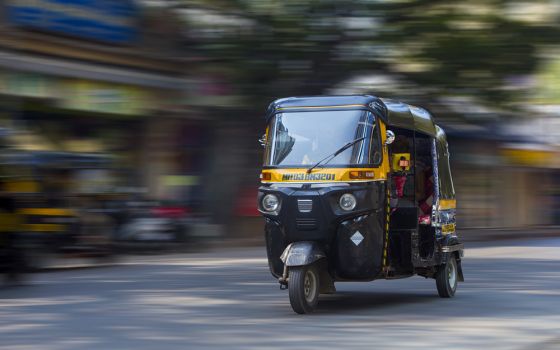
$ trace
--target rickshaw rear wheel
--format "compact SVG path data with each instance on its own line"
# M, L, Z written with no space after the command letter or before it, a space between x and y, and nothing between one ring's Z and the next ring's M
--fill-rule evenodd
M319 275L316 266L312 265L307 266L293 267L289 269L289 277L288 288L290 303L294 311L299 314L304 314L313 312L317 306L320 286Z
M443 298L450 298L454 296L457 288L458 279L458 275L457 262L455 256L451 255L446 263L439 268L435 275L436 283L437 288L439 296Z

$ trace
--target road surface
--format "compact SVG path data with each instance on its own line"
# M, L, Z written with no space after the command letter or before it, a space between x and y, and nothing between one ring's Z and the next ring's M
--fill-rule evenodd
M26 286L0 288L0 349L303 349L560 349L560 239L542 239L529 241L503 241L467 246L464 267L466 282L460 285L455 299L446 300L438 298L434 281L418 277L399 280L364 283L338 283L338 294L321 297L318 312L311 315L296 315L291 310L286 291L281 291L268 271L263 248L232 249L208 253L132 258L115 266L34 274Z

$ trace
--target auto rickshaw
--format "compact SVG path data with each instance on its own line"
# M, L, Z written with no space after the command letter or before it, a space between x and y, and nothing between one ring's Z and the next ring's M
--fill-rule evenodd
M16 210L16 205L14 199L10 194L5 192L5 184L0 176L0 275L4 275L7 282L19 282L23 274L27 269L27 265L26 252L20 241L19 236L21 229L21 223L22 219Z
M266 115L267 127L261 142L265 149L257 207L264 217L267 254L271 274L278 279L281 289L287 289L293 311L302 314L311 312L316 308L319 295L335 293L335 282L406 278L416 275L435 279L439 296L449 298L454 296L458 283L464 280L461 265L463 248L455 229L455 193L450 171L448 147L445 134L425 109L373 96L322 96L318 97L295 97L276 100L270 106Z
M76 183L85 184L90 177L99 182L103 177L96 172L83 176L84 172L107 169L110 159L102 155L44 151L40 152L6 150L0 159L0 174L4 175L5 191L18 202L16 212L21 222L17 238L26 248L28 257L27 262L29 269L36 270L46 267L50 259L56 256L105 257L112 253L110 238L111 226L105 214L97 210L89 210L89 206L100 201L94 193L82 193L78 191Z

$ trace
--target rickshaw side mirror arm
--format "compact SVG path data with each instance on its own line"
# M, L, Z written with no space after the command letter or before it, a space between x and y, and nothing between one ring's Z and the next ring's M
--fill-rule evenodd
M263 134L258 140L259 144L263 147L267 146L266 145L266 134Z
M389 145L393 143L395 139L395 135L393 131L389 130L386 130L386 138L385 145Z

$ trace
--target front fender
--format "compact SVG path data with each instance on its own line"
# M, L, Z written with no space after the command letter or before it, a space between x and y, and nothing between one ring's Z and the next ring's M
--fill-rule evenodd
M315 242L305 241L300 242L295 242L288 245L282 254L280 258L283 263L288 267L301 266L309 265L327 256L326 255L322 247L321 247Z

